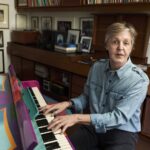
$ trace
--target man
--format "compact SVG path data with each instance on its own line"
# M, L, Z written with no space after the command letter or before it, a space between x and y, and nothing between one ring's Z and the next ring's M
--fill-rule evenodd
M137 133L141 130L140 117L140 108L145 98L147 91L149 80L145 73L131 62L130 57L131 52L132 52L135 40L137 34L133 26L126 23L114 23L108 27L105 38L106 49L109 55L109 59L103 59L98 61L91 67L86 84L85 85L84 91L79 97L73 98L69 101L62 102L55 105L48 105L42 108L45 114L52 112L56 115L60 112L69 107L74 107L77 113L72 115L58 116L49 124L48 129L58 130L60 127L64 133L67 128L72 126L76 124L81 124L81 126L69 137L74 146L78 150L134 150L137 139ZM80 114L87 105L89 105L90 113L88 114Z

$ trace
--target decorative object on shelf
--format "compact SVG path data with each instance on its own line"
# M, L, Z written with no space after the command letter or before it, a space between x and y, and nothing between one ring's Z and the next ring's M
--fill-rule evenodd
M27 0L18 0L17 2L17 6L20 6L18 7L23 6L27 6Z
M16 14L16 30L26 30L27 28L27 16L24 14Z
M46 16L45 17L41 17L41 30L51 30L52 28L52 17Z
M71 29L74 28L74 18L55 18L55 30L62 31L62 32L66 32Z
M68 44L72 44L77 45L79 41L80 31L81 30L76 30L70 29L72 30L68 30L67 41Z
M80 44L81 42L81 51L84 52L90 53L91 45L92 41L92 37L84 36L82 36L81 39Z
M0 4L0 28L3 29L8 29L9 27L9 8L8 4Z
M31 29L34 30L39 30L39 18L36 16L32 16L31 19Z
M81 18L80 19L80 25L81 35L84 36L92 36L93 32L93 18L83 17Z
M4 53L3 49L0 49L0 73L4 73Z
M3 31L0 31L0 47L3 47L4 46L3 35Z

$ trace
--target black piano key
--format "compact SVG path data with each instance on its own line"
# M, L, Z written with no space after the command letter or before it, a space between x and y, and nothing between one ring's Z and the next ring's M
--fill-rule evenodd
M38 126L39 127L43 126L48 125L48 121L45 119L41 119L43 120L37 120L36 122Z
M61 147L59 146L58 142L55 142L51 143L45 144L46 150L51 150L56 149Z
M40 133L48 132L52 132L52 130L47 129L47 125L46 127L43 127L39 128Z
M51 141L55 141L56 139L53 133L54 132L50 132L50 133L41 134L42 138L44 142L45 143Z
M45 116L42 114L38 114L40 115L36 116L35 120L36 118L36 120L39 119L45 119Z

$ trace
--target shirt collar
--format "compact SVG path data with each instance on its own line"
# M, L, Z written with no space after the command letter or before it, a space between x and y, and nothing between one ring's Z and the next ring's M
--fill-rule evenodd
M122 67L115 71L116 74L119 78L120 79L124 77L126 73L128 68L132 65L131 59L129 58L128 60ZM109 61L108 61L106 65L106 67L105 71L111 71Z

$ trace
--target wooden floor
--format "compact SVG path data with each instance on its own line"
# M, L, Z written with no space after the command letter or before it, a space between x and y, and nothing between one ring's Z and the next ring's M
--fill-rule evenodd
M146 136L139 135L139 140L138 141L136 150L150 150L150 138L144 137Z

